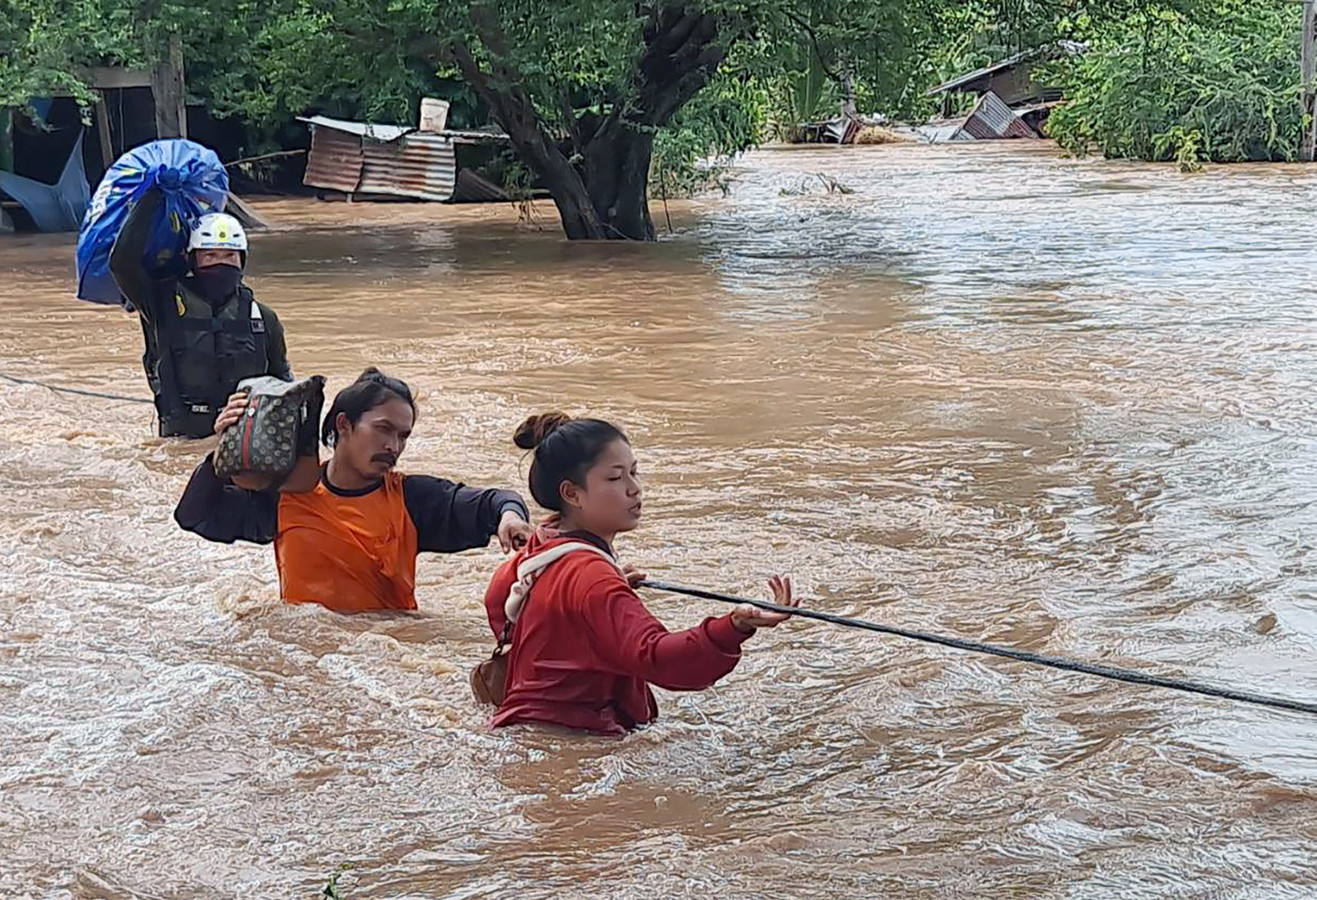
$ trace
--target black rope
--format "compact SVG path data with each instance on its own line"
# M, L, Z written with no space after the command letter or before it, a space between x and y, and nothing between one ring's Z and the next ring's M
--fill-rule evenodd
M1272 696L1207 685L1130 670L1049 656L1003 646L921 632L804 608L787 607L764 601L744 598L646 579L640 586L705 599L738 604L749 604L760 609L882 633L973 652L984 653L1039 665L1130 683L1148 685L1286 710L1317 714L1317 703Z
M15 384L36 386L57 392L117 401L144 404L153 404L152 400L143 398L126 396L53 385L39 381L14 377L0 372L0 378Z

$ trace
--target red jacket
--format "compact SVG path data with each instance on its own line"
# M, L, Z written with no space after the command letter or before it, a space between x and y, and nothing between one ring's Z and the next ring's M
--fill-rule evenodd
M525 722L539 722L616 735L657 718L658 710L649 682L669 690L703 690L731 671L740 659L740 645L748 636L734 627L729 616L706 619L699 627L671 634L650 613L613 563L598 554L583 550L567 554L544 569L532 587L513 628L505 699L491 722L494 727ZM539 535L497 571L484 598L494 636L502 635L506 620L504 605L517 578L517 566L528 557L572 540L604 546L595 538L578 534L544 539Z

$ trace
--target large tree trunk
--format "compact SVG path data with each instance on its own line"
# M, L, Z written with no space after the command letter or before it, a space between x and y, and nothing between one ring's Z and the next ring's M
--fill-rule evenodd
M619 98L605 119L577 117L569 102L561 102L569 134L570 159L535 108L509 58L494 7L475 6L470 17L491 61L489 72L481 68L469 47L458 43L450 51L465 79L489 106L494 119L506 131L521 160L532 169L552 195L568 239L655 240L655 232L648 205L648 181L654 134L705 85L726 55L715 16L678 7L665 7L655 12L644 28L645 50L634 73L630 95Z
M655 232L648 205L648 179L652 154L653 134L618 127L614 133L594 140L584 160L584 177L587 191L597 216L614 238L637 240L655 240Z

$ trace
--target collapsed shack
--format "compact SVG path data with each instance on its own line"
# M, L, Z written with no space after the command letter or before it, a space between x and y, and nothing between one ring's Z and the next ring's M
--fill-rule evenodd
M917 129L918 133L931 143L983 140L1013 139L1017 138L1034 139L1042 137L1041 133L1029 124L994 93L989 92L982 95L968 115L962 118L937 120Z
M303 181L304 185L343 195L349 200L406 198L434 202L477 202L509 200L504 188L475 171L478 166L489 162L511 144L507 135L499 131L446 129L440 118L437 129L340 120L322 116L298 117L311 128L311 145Z
M1085 52L1088 45L1069 41L1058 42L1023 51L985 67L966 73L929 90L927 96L942 98L942 117L916 127L891 123L883 116L857 116L852 111L827 120L801 123L793 130L792 143L886 143L895 140L920 139L930 142L1012 139L1045 137L1044 124L1050 111L1063 101L1064 89L1041 75L1043 64ZM956 116L956 108L964 110L965 95L974 96L973 107ZM866 141L866 133L873 133L875 139Z
M823 121L801 123L796 128L793 143L818 143L853 144L864 123L859 117L847 115Z
M1044 136L1043 126L1049 112L1063 100L1064 88L1039 78L1039 68L1046 63L1085 52L1088 45L1069 41L1057 42L1023 51L986 67L962 75L929 90L928 96L942 96L942 119L930 123L920 130L929 141L962 140L982 140ZM957 95L972 94L978 98L968 115L953 117Z

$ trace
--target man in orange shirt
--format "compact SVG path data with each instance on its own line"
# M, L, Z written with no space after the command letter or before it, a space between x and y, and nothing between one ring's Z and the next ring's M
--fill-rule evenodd
M393 470L411 433L417 411L409 386L372 368L336 397L322 425L321 439L334 453L323 467L316 456L305 456L283 489L250 490L218 477L209 454L195 471L174 513L183 528L212 541L228 543L238 540L274 544L283 600L292 603L318 603L338 612L415 610L415 563L417 552L455 552L484 545L495 535L506 552L523 545L533 532L524 500L512 491L472 488L430 476L400 474ZM238 422L246 405L246 395L236 394L215 422L217 434Z

